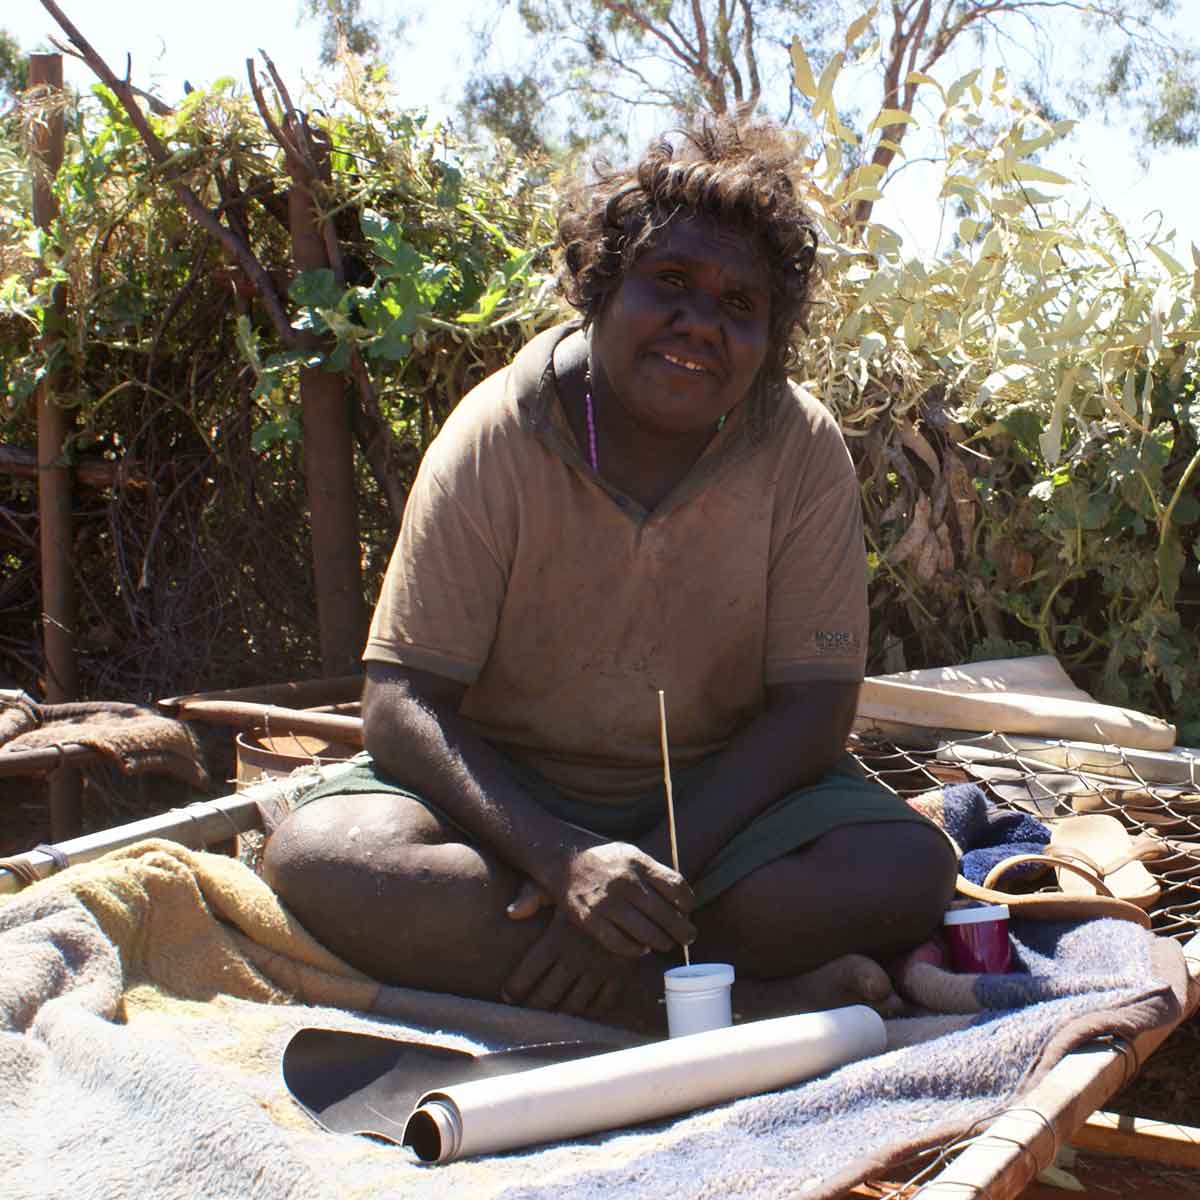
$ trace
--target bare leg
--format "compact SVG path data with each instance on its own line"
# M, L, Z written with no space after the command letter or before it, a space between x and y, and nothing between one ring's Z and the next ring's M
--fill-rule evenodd
M549 912L517 922L504 915L521 882L513 870L461 839L461 833L416 802L392 793L318 799L289 818L269 840L264 857L264 876L293 913L323 945L382 982L497 1000L507 977L547 927ZM733 962L737 970L735 1009L747 1018L866 1002L887 1014L898 1005L887 974L873 958L894 956L920 943L935 928L953 890L954 858L940 833L911 823L846 827L751 874L694 915L701 934L692 959ZM661 970L677 963L653 954L635 964L613 958L613 967L627 979L618 1007L603 1018L632 1027L662 1031Z
M746 876L695 915L701 934L692 956L731 962L736 966L735 1007L747 1017L832 1007L852 1003L866 1003L889 1015L901 1007L886 971L879 964L919 945L935 931L953 894L956 868L952 849L939 831L915 823L891 822L842 827Z
M288 818L269 840L264 852L263 875L290 910L323 945L379 981L496 1000L507 975L545 929L549 911L519 922L505 917L505 909L517 893L520 880L513 870L462 841L461 833L417 802L392 793L319 798Z

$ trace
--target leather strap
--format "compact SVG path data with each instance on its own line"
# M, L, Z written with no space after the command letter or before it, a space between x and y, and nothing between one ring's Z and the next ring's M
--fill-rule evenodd
M23 888L39 881L39 877L35 869L26 861L22 858L0 858L0 870L7 870L19 879Z
M28 860L28 854L10 858L0 858L0 870L7 870L19 879L23 888L38 882L41 877L38 872ZM28 853L43 853L54 863L55 872L67 869L71 864L68 856L56 846L40 842Z
M1001 861L989 872L983 883L984 888L996 890L997 881L1013 867L1024 864L1035 864L1048 865L1058 869L1064 869L1079 875L1095 888L1098 894L1107 897L1112 897L1113 893L1103 880L1092 868L1056 855L1042 854L1021 854Z

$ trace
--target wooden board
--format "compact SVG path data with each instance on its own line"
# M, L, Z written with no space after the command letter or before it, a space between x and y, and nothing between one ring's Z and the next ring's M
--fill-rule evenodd
M1073 1147L1191 1169L1200 1169L1200 1129L1151 1119L1101 1111L1094 1113L1071 1137L1070 1142Z

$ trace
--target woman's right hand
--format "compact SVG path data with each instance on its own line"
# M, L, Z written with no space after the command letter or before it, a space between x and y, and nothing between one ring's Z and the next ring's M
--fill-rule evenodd
M688 945L696 938L696 928L688 918L696 902L686 879L630 843L604 842L571 853L553 889L561 914L610 952L627 957L638 957L653 949L668 954L680 945Z

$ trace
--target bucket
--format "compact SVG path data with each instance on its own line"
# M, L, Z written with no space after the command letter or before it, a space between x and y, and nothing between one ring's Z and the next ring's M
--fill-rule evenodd
M263 780L286 777L300 767L319 766L348 759L358 752L355 747L331 741L323 737L299 734L268 734L260 730L239 733L236 738L236 784L239 791L253 783Z

